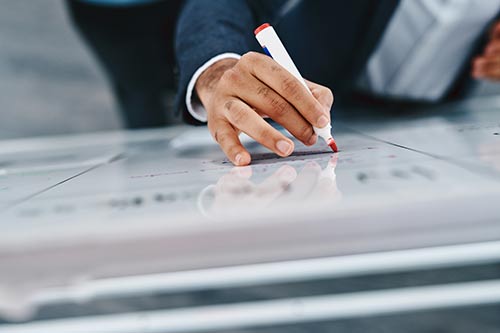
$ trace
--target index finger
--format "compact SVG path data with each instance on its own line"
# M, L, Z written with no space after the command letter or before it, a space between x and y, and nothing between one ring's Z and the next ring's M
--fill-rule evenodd
M244 55L242 65L247 67L250 73L261 81L265 83L295 107L298 112L312 125L321 128L328 125L329 121L323 106L317 101L307 87L303 85L300 81L287 70L271 58L265 55L251 52Z

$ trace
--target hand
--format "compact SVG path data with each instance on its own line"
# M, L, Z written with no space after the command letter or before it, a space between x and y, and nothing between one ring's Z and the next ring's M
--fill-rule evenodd
M496 22L493 27L490 33L490 39L484 50L483 54L473 60L472 76L477 79L482 79L496 81L500 81L500 22Z
M239 60L231 59L224 59L209 67L199 78L196 85L196 91L207 112L208 127L213 137L233 164L240 166L251 164L251 156L241 143L238 136L242 131L261 144L282 157L289 156L295 148L292 141L265 121L262 116L269 117L284 127L295 137L306 145L314 145L318 139L311 126L324 127L330 123L330 110L333 103L333 94L329 89L311 82L307 83L313 95L291 74L268 56L250 51Z

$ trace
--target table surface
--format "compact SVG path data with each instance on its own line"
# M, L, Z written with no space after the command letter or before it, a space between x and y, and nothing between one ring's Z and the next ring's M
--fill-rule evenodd
M297 143L295 152L289 158L278 158L246 137L241 138L253 155L252 166L234 168L209 136L207 129L181 126L167 129L108 133L0 142L0 224L2 231L0 246L0 300L0 312L19 310L47 288L60 288L80 282L131 276L323 258L332 258L473 244L496 244L500 239L500 103L497 97L476 100L434 108L397 113L342 109L334 122L334 132L340 151L336 155L320 144L310 148ZM488 247L488 256L498 247Z

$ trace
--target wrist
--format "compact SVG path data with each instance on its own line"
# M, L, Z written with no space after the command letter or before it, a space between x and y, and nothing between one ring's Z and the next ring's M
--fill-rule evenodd
M232 68L238 61L238 59L228 58L220 60L213 64L204 71L200 76L196 82L195 86L195 90L200 102L204 105L207 103L210 97L213 93L220 79L226 71Z

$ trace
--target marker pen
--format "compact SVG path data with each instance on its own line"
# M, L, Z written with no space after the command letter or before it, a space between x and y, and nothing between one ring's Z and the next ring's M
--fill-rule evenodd
M312 94L310 90L284 46L272 26L268 23L264 23L254 31L257 40L260 44L266 54L270 56L279 64L286 69L300 81L305 86L308 91ZM331 134L331 130L332 126L330 124L322 128L313 127L316 134L320 137L324 139L334 152L338 151L337 145Z

